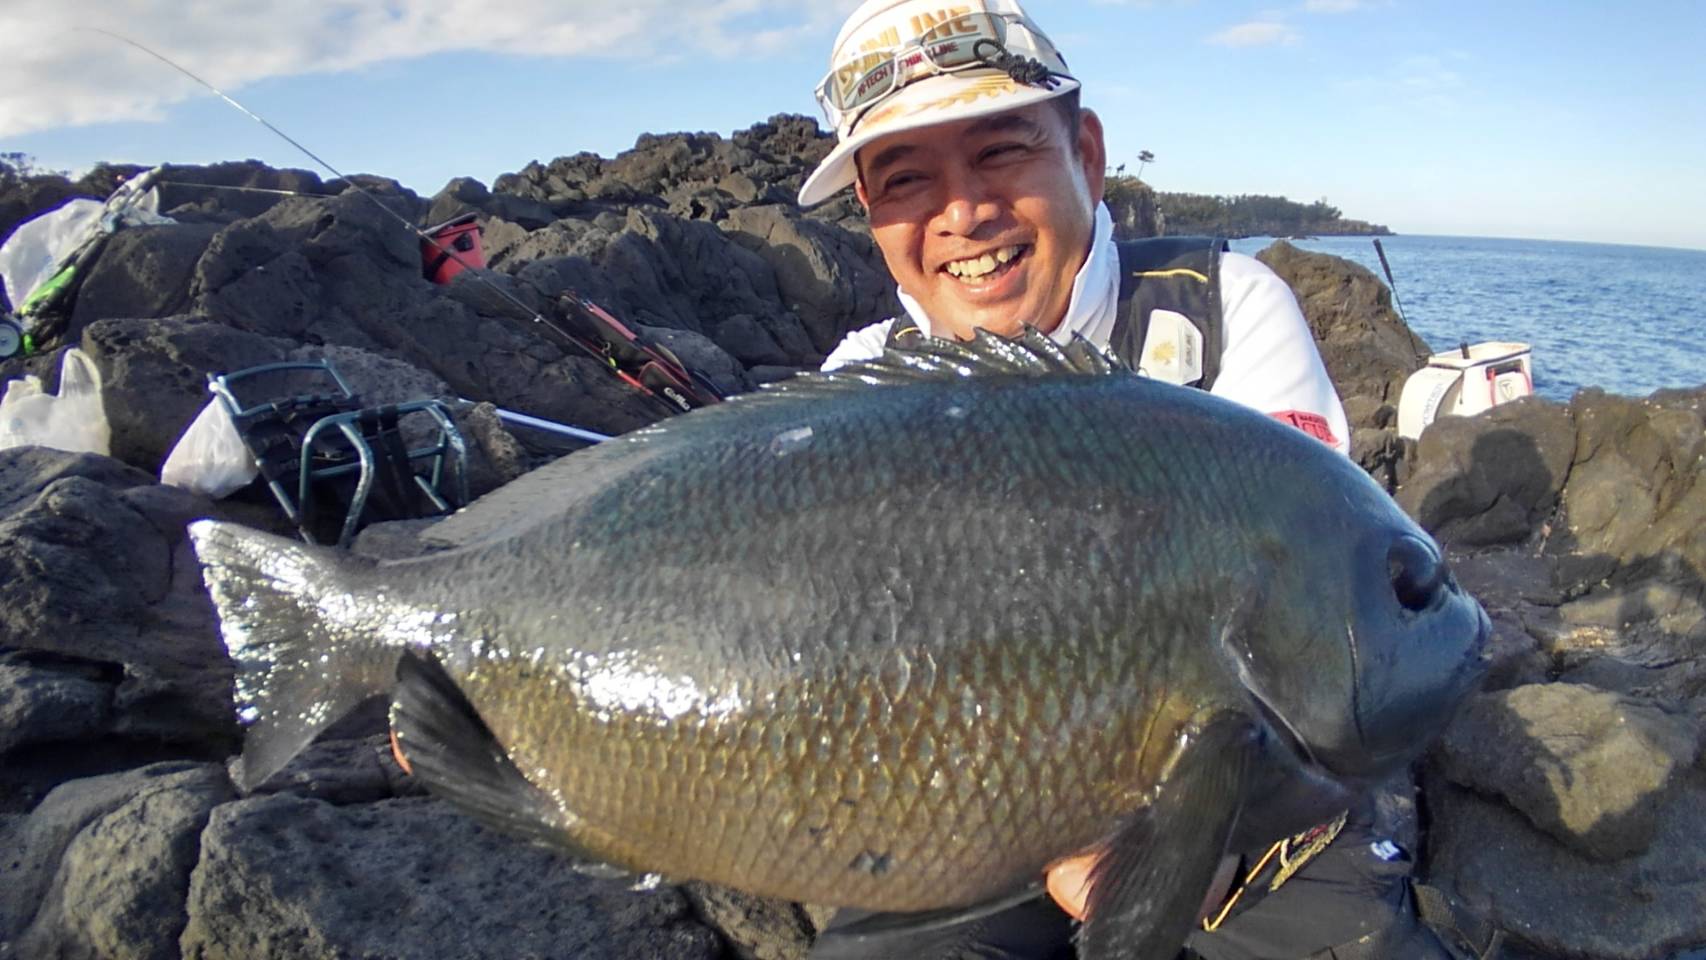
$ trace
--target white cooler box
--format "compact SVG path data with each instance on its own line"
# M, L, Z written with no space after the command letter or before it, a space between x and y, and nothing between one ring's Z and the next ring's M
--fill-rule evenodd
M1398 429L1402 437L1415 439L1438 417L1444 415L1471 415L1534 393L1530 344L1510 342L1485 342L1430 356L1428 365L1408 378L1401 393L1398 416Z

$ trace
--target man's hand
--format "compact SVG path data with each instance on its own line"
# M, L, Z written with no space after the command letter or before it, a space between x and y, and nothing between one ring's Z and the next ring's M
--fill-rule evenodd
M1097 854L1085 853L1059 861L1046 870L1046 886L1050 895L1060 908L1078 920L1083 921L1087 913L1087 902L1092 886L1089 877L1097 862ZM1227 856L1221 860L1199 913L1205 916L1218 905L1230 886L1239 861L1237 857Z

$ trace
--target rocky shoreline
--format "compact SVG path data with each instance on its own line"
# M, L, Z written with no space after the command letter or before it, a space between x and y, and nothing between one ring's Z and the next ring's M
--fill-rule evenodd
M424 795L389 757L377 712L350 719L248 797L233 788L226 764L241 741L230 707L231 675L183 526L208 515L286 531L278 508L253 489L218 503L157 482L160 463L206 398L204 375L289 357L331 357L372 402L431 396L472 400L459 414L476 458L475 493L490 491L561 449L505 430L491 405L610 433L634 429L660 414L646 398L464 278L442 288L421 280L417 243L360 195L308 173L237 163L171 170L162 209L178 223L119 232L84 280L63 346L80 345L100 367L113 437L112 458L28 448L0 451L0 957L219 958L375 957L801 958L822 913L697 885L639 890L574 874L550 854L490 833ZM1706 944L1706 387L1631 399L1588 389L1564 405L1530 397L1473 419L1442 419L1415 444L1396 437L1396 393L1427 349L1394 316L1385 287L1359 266L1278 243L1261 256L1297 290L1353 424L1353 456L1445 543L1497 626L1493 677L1418 770L1422 877L1504 932L1504 957L1616 960L1674 957ZM377 177L357 180L420 224L474 212L482 221L490 278L537 310L571 287L662 342L731 392L816 365L844 331L895 311L892 284L850 198L804 213L790 202L803 175L830 145L810 119L780 116L727 138L705 133L647 137L614 160L584 154L530 166L489 186L461 179L425 200ZM0 197L0 232L74 194L105 197L116 170L77 185L40 177ZM426 522L369 527L356 549L385 556L409 550ZM0 378L57 375L58 349L0 364ZM293 197L220 188L293 190Z

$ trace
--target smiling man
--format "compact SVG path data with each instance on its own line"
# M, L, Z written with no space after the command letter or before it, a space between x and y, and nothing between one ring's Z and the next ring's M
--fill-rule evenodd
M1080 105L1079 85L1058 50L1014 0L947 3L920 0L868 0L845 21L817 96L839 142L801 188L800 203L809 207L851 186L868 213L872 233L896 282L905 314L853 332L826 358L825 369L881 355L886 346L924 335L968 339L979 329L1009 337L1032 325L1062 344L1079 335L1111 351L1146 375L1215 393L1289 423L1346 453L1349 433L1342 408L1291 289L1267 267L1211 238L1165 238L1117 244L1103 194L1106 155L1101 120ZM1359 808L1265 849L1229 851L1188 948L1208 960L1274 960L1451 957L1413 913L1408 852L1375 830L1373 811ZM812 953L813 960L884 958L1019 960L1072 957L1072 917L1082 917L1093 855L1087 852L1056 864L1038 882L1052 894L972 920L903 932L917 925L845 911L837 917Z
M1103 156L1100 125L1093 113L1083 113L1075 131L1060 100L1019 107L998 114L893 133L856 156L856 189L891 272L937 335L967 339L979 328L1011 337L1028 321L1039 327L1055 328L1067 313L1077 275L1084 264L1095 232L1095 202L1101 195Z
M920 334L967 339L979 328L1007 336L1033 325L1063 343L1082 335L1157 379L1197 386L1298 426L1347 453L1349 427L1291 289L1267 267L1208 238L1171 238L1118 244L1102 197L1106 156L1101 120L1079 104L1079 84L1047 37L1013 0L953 4L870 0L851 15L837 38L829 72L816 92L839 143L802 186L800 203L810 206L851 185L868 212L873 235L896 282L907 315L853 332L829 355L825 368L880 355L886 344Z

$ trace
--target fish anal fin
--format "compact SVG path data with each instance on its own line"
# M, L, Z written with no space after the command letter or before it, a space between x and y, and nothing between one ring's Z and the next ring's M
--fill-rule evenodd
M1224 714L1206 722L1188 734L1167 778L1158 786L1152 803L1131 815L1103 845L1091 874L1086 916L1078 938L1081 960L1154 960L1176 956L1196 922L1242 805L1249 766L1258 746L1257 728L1248 718Z
M435 658L407 652L397 660L397 683L391 708L391 723L395 743L411 772L433 793L487 826L511 835L557 848L576 860L580 871L603 877L627 877L630 872L598 861L573 842L575 818L523 775L468 698Z
M857 946L859 956L886 956L884 945L907 950L909 956L919 952L936 938L950 939L960 927L1035 899L1045 892L1039 882L1009 894L969 906L908 913L872 913L852 921L831 926L820 933L814 946L814 955L821 950L831 954Z

